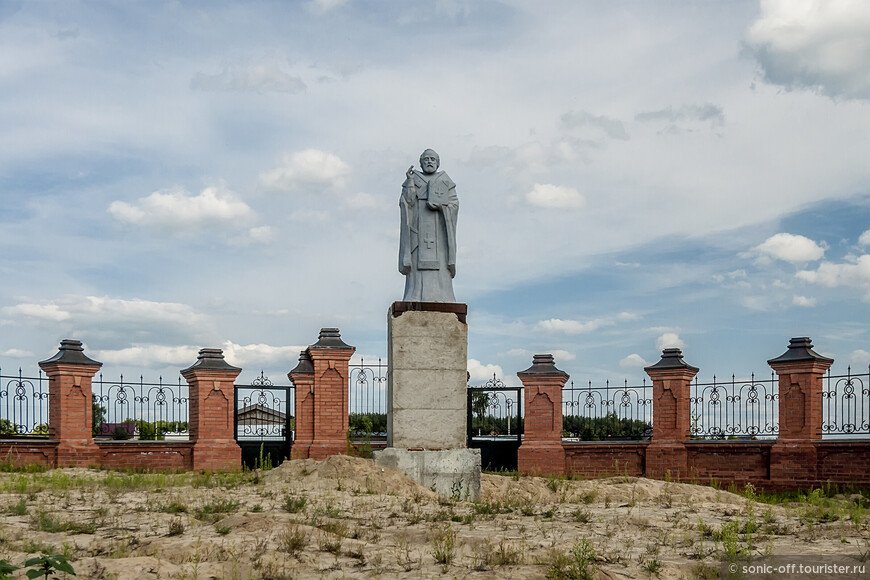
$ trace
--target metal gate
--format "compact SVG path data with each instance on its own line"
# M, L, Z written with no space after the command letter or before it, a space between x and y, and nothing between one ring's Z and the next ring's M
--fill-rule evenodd
M234 427L235 439L241 448L243 465L251 469L278 465L290 457L295 425L295 387L275 385L261 372L260 376L253 380L250 385L235 385L235 416Z
M486 384L479 386L469 386L467 390L468 401L467 442L469 448L481 449L481 462L483 470L492 471L513 471L517 469L518 449L522 441L523 425L522 400L522 387L508 387L494 375Z

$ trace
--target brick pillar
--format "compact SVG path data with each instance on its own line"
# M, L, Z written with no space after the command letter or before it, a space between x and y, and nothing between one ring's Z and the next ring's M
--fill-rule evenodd
M779 377L779 433L776 444L771 448L771 480L788 484L814 484L817 480L817 450L815 443L821 439L823 377L834 361L812 351L812 343L809 337L791 338L787 352L778 357L767 361Z
M313 436L307 457L319 459L338 454L346 454L348 450L347 435L349 424L348 414L349 384L349 360L356 349L344 343L337 328L323 328L320 332L318 341L307 349L314 369L313 376Z
M688 477L688 459L685 441L690 437L690 383L700 369L687 364L683 359L681 350L677 348L663 349L660 361L644 369L653 381L653 431L650 445L647 447L645 476L661 479L669 476L678 479Z
M314 439L314 368L310 354L307 349L300 353L298 365L287 374L295 387L294 391L295 401L295 420L294 439L292 449L292 459L303 459L308 458L311 445Z
M212 471L233 471L241 469L241 450L234 438L234 380L240 374L241 369L228 364L225 360L221 349L204 348L199 351L197 362L180 373L189 384L189 439L194 442L193 453L193 469Z
M562 390L570 375L556 368L552 354L535 354L532 366L525 370L517 373L524 387L524 437L518 452L518 470L522 473L549 474L564 474L566 469L565 451L562 445Z
M82 344L79 340L66 339L61 341L58 353L49 359L37 363L49 378L49 427L50 437L58 441L56 467L86 467L95 461L97 450L92 437L92 416L93 412L92 379L103 364L84 356Z

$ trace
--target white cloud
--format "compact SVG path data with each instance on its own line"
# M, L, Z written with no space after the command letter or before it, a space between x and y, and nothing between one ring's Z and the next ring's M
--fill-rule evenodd
M268 243L274 240L274 232L270 226L258 226L250 229L248 233L252 240L261 243Z
M383 197L379 197L363 192L359 192L354 195L347 198L342 202L342 208L349 210L359 210L382 209L386 209L388 205Z
M650 364L639 355L634 353L627 356L620 360L619 364L621 368L633 369L638 368L642 368Z
M864 301L870 302L870 254L865 254L856 258L854 263L839 263L839 264L824 262L814 271L810 270L799 271L796 275L799 279L829 287L838 287L842 286L853 287L865 292Z
M752 249L748 254L758 256L760 260L764 261L772 259L777 259L793 263L802 263L819 260L824 256L825 248L817 244L812 240L801 235L795 235L787 233L778 233Z
M350 171L350 167L336 155L316 149L308 149L303 151L285 155L280 166L270 171L262 173L259 179L261 186L268 190L291 191L301 188L339 188L343 186L345 178Z
M256 344L240 345L226 340L222 346L225 358L230 364L244 368L253 365L275 365L277 361L286 361L285 367L291 370L295 366L301 351L305 350L308 346L274 346L266 344Z
M227 223L234 224L247 222L253 215L252 209L233 192L221 186L213 186L205 189L197 195L193 195L181 188L155 192L132 203L113 201L108 208L109 213L120 222L166 229L177 229L192 228L202 227L218 223L224 228Z
M167 302L158 302L136 299L129 300L105 297L71 295L60 299L38 302L26 302L3 308L4 314L11 317L32 318L51 321L63 321L70 320L77 323L86 319L108 322L168 322L186 325L199 323L202 317L192 308L186 304Z
M322 210L302 209L293 212L287 217L288 221L299 223L325 223L331 219L331 215L329 212Z
M467 364L467 370L470 375L469 382L472 384L482 383L487 381L493 379L493 376L503 381L505 380L505 376L501 366L492 364L484 364L476 359L468 359Z
M816 299L803 296L799 295L793 295L793 304L797 306L806 307L812 307L816 305Z
M153 367L171 366L186 367L196 362L200 347L188 345L135 344L131 347L114 350L94 350L92 356L107 365ZM225 359L228 363L242 368L260 365L274 365L283 361L286 368L290 369L296 364L300 351L306 348L302 346L274 346L263 344L238 345L230 341L226 341L221 345Z
M136 345L126 348L114 350L95 350L91 356L107 365L142 367L178 366L186 368L197 361L198 349L192 346L171 346L150 344L148 345Z
M640 113L634 118L640 122L662 122L667 123L669 127L668 132L677 133L684 131L681 127L694 125L696 126L700 123L708 124L712 127L721 126L725 121L724 110L719 106L708 102L701 105L692 104L688 105L683 105L678 108L668 107L664 109Z
M306 5L309 11L318 15L322 15L346 4L349 0L310 0Z
M598 116L592 114L584 111L572 111L561 115L561 121L564 127L568 129L573 129L583 127L591 127L598 128L610 137L614 139L623 140L627 140L629 137L622 122L617 119L610 118L602 115Z
M858 243L862 246L870 246L870 230L866 230L868 231L863 232L859 238Z
M638 319L637 315L623 311L615 316L599 318L584 322L573 320L564 320L556 318L547 320L539 321L537 325L540 329L550 332L559 332L567 334L582 334L592 332L601 328L612 326L618 323Z
M27 303L22 303L14 306L4 307L3 311L7 316L14 317L34 318L44 320L57 322L69 319L71 315L68 311L62 309L58 304L50 303L45 304Z
M585 197L573 188L548 184L535 184L532 190L525 195L526 200L530 205L547 208L568 209L582 209L586 204Z
M685 348L685 344L683 340L682 341L677 333L667 332L658 337L656 340L656 347L659 352L667 348L678 348L682 349Z
M26 350L12 348L4 351L0 353L3 357L16 358L31 358L35 356L33 352Z
M262 63L245 66L225 66L220 72L213 74L197 73L191 80L191 88L196 90L209 91L254 92L262 93L274 92L294 94L304 91L307 87L301 78L283 69L282 65L274 63Z
M762 0L761 15L746 32L746 44L761 66L767 81L789 88L809 88L830 96L863 99L870 99L870 4L864 0Z
M865 367L870 365L870 352L862 349L854 350L850 355L850 363L853 368L853 372L860 372L857 367Z

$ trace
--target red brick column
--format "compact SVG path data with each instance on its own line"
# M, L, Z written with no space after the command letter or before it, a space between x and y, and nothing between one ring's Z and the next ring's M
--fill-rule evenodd
M562 445L562 390L570 375L556 368L552 354L535 354L531 368L517 373L524 387L524 437L518 452L518 471L522 473L547 474L564 474L566 467L565 451Z
M349 386L348 382L349 368L349 360L356 349L344 343L337 328L323 328L320 332L318 341L307 349L314 369L313 376L313 439L309 448L308 457L316 459L322 459L331 455L346 454L348 449L347 436L349 425L348 412Z
M228 364L225 360L221 349L204 348L199 351L197 362L181 372L189 386L189 427L190 439L194 442L192 463L195 470L219 471L232 471L241 469L241 450L234 438L234 380L240 374L241 369Z
M294 438L291 455L293 459L304 459L309 457L309 451L314 439L314 368L309 350L300 352L299 361L296 367L288 373L288 377L295 386L294 392L295 400L295 421Z
M812 343L809 337L791 338L787 352L778 357L767 361L779 377L779 433L776 444L771 448L771 481L804 484L811 484L817 481L817 451L816 444L821 438L823 377L834 361L812 351Z
M653 432L651 442L646 451L646 467L645 472L648 477L661 479L669 476L678 479L688 477L688 459L685 441L690 437L690 383L700 369L687 364L683 359L681 350L677 348L663 349L661 360L657 363L644 369L653 381Z
M86 467L95 461L97 450L92 437L92 416L93 412L92 379L103 364L84 356L82 344L79 340L64 339L61 343L58 353L49 359L38 363L40 367L49 377L49 425L50 437L58 441L56 467Z

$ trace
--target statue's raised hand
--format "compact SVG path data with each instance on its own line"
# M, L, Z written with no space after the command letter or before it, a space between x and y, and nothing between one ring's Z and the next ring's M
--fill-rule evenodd
M406 172L406 177L410 179L411 178L412 178L414 171L414 169L413 164Z

